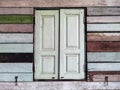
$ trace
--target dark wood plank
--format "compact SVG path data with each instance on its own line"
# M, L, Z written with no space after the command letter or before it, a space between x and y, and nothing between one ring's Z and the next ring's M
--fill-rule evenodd
M32 24L33 22L33 16L31 15L0 15L0 24Z
M113 15L120 15L120 7L101 7L91 8L93 7L89 8L91 7L87 8L87 15L90 16L103 15L101 16L106 15L104 16Z
M0 53L0 63L13 63L18 62L16 63L20 62L18 63L23 62L33 62L33 53Z
M0 14L28 14L32 15L33 13L33 8L0 8Z
M87 33L87 41L120 41L120 33Z
M0 24L0 32L33 32L33 24Z
M120 0L13 0L15 1L11 0L1 0L0 3L0 7L81 7L85 6L83 7L94 6L120 6Z
M87 23L119 23L120 21L120 16L91 16L89 17L88 15L87 19Z
M111 82L115 81L119 82L120 80L120 72L88 72L88 81L96 81L94 82L99 81L104 82L106 77L108 78L108 81L113 81Z
M107 41L103 42L105 41L97 42L90 41L88 42L87 43L87 51L90 52L120 52L120 42L119 41L117 42L109 42Z

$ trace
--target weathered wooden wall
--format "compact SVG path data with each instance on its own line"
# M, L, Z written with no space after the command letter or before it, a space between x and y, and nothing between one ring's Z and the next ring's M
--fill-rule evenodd
M88 80L91 81L104 81L105 77L107 76L109 81L120 81L120 72L119 74L120 66L119 68L120 62L120 52L119 54L120 49L119 45L120 45L120 6L120 0L68 0L13 0L1 0L0 3L0 55L1 68L6 68L5 65L12 62L13 63L24 63L24 65L28 65L29 68L32 69L33 57L33 29L34 23L33 25L34 13L34 7L87 7L87 43L86 41L87 47L87 60ZM32 78L33 71L29 70L31 71L29 73L25 71L21 73L22 72L19 72L21 76L27 73ZM9 71L11 75L14 74L14 78L18 73L15 69L13 74L13 70ZM0 71L1 75L4 75L5 79L6 78L8 74L7 70L6 72ZM13 65L16 67L21 68L23 64L20 64L20 66L16 64ZM27 80L25 79L23 78L23 81ZM22 57L20 61L20 58L17 57Z
M89 77L89 81L105 81L105 77L108 77L108 81L119 81L120 75L119 71L120 71L119 65L120 63L120 57L119 59L120 53L119 54L120 49L119 47L120 39L119 41L120 35L120 28L119 24L120 22L119 18L120 14L119 9L120 11L120 7L88 7L87 10L87 32L88 30L87 37L87 52L88 50L87 56Z
M15 77L18 76L18 81L32 81L33 79L33 8L0 8L0 81L15 81Z

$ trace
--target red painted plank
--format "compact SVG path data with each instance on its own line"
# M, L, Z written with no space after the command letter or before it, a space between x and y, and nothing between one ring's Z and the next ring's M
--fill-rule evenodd
M0 8L0 14L33 14L33 8Z
M88 72L88 81L92 81L95 82L93 81L97 82L96 81L100 82L104 82L106 77L107 77L109 82L112 81L116 81L116 82L120 81L120 72Z
M100 41L102 42L94 42L92 41L90 42L91 41L87 42L87 51L90 52L114 52L112 51L117 52L119 52L120 50L120 42L106 42Z
M0 32L33 32L33 24L0 24Z
M92 17L87 17L87 23L119 23L120 21L120 16L92 16L94 17L90 16Z
M87 41L120 41L120 33L87 33Z

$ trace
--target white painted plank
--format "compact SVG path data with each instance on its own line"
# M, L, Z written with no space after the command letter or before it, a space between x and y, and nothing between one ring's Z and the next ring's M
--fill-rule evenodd
M32 53L33 51L33 44L0 44L0 53Z
M9 73L14 72L33 72L32 69L32 63L0 63L0 73L3 72L9 72L7 73L11 72Z
M9 33L5 34L7 33L3 33L1 34L0 35L0 43L33 43L33 34L23 34L17 33L13 34L15 33L7 34Z
M120 71L120 63L88 63L88 71Z
M87 56L88 62L93 61L103 62L107 61L110 62L108 61L117 62L119 61L120 63L120 52L94 52L96 53L92 52L88 52L90 53L87 53Z
M18 82L21 81L33 81L33 73L0 73L0 82L3 81L1 82L8 81L15 81L15 77L18 76Z
M120 31L120 24L87 24L87 31Z

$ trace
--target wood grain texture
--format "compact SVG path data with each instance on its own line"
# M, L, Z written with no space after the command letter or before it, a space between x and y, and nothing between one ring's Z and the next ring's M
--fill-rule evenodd
M120 52L91 52L87 53L87 61L90 62L120 62Z
M120 41L120 33L87 33L87 41Z
M3 43L4 44L8 44L13 43L11 44L21 43L19 44L24 43L33 43L33 34L28 34L14 33L16 34L12 33L3 33L1 34L0 32L0 44Z
M94 16L99 15L103 16L103 15L107 16L114 15L120 15L120 7L88 7L87 10L87 15L90 16Z
M25 14L29 14L32 15L33 13L33 8L0 8L0 14L23 14L21 15Z
M87 23L119 23L120 21L120 16L95 16L91 17L93 16L88 16L87 19Z
M7 73L5 72L9 73L13 73L20 72L18 73L23 72L30 72L28 73L33 72L32 69L32 63L0 63L0 73Z
M87 51L90 52L120 52L120 41L116 42L112 41L114 42L108 41L99 41L101 42L97 41L99 42L94 41L93 43L93 41L89 41L88 43L87 41Z
M33 32L33 24L0 24L0 32Z
M0 24L32 24L33 22L33 16L31 15L0 15Z
M29 62L27 63L31 62L32 64L33 60L33 53L0 53L0 62L3 63L16 63Z
M1 7L57 7L55 6L60 7L81 7L85 6L83 7L90 6L119 6L120 4L120 0L88 0L90 1L86 0L82 1L84 0L29 0L31 1L27 0L13 0L15 1L11 0L1 0L0 8Z
M120 24L87 24L87 31L120 31Z
M33 44L0 44L0 53L32 53L33 51Z
M95 81L96 83L96 81L100 82L104 82L105 81L105 77L107 77L109 82L113 81L113 82L117 81L118 83L120 80L120 72L101 72L103 71L99 72L93 72L95 71L92 72L88 72L88 81Z
M105 83L104 85L104 82L95 82L79 81L38 81L40 82L35 81L33 82L18 82L18 87L17 85L16 87L14 82L0 82L0 90L119 90L120 88L120 82L108 82L108 87Z
M18 76L18 82L21 81L33 81L33 73L0 73L0 81L3 81L1 82L8 81L6 82L11 81L15 82L15 77Z
M120 71L120 63L88 63L88 71Z

